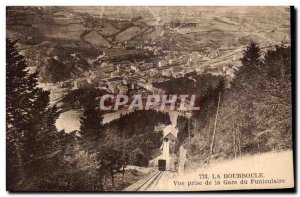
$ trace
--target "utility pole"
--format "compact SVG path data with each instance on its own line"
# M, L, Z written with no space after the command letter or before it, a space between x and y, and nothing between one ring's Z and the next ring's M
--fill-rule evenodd
M187 124L188 130L188 135L189 145L191 143L191 139L190 128L190 120L192 116L192 114L191 113L187 113L186 116L188 119L188 124L187 122L188 126Z
M124 134L124 130L122 130L122 157L123 161L122 170L123 175L122 179L123 177L123 183L125 180L125 162L126 164L125 159L125 149Z
M211 125L211 116L209 119L208 133L208 141L210 138L210 133L211 127L210 129Z
M214 123L214 127L212 139L210 150L210 156L212 156L214 154L213 149L214 151L215 139L216 131L218 116L220 101L221 95L221 91L220 91L218 100L218 104L217 108L215 121Z
M239 135L238 142L239 156L243 155L242 154L241 149L241 132L239 129Z
M190 129L189 124L190 126L190 118L188 118L188 130L189 144L191 143Z
M234 128L233 140L234 142L233 141L234 151L234 158L238 157L237 156L237 147L236 140L237 142L236 137L236 129Z

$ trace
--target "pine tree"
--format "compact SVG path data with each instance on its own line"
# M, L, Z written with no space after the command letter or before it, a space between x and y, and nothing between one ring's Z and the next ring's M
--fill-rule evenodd
M97 152L97 147L104 143L100 141L105 137L105 133L102 125L103 119L102 115L99 111L92 107L86 107L80 120L81 125L80 128L80 137L82 146L88 151L91 152Z
M30 190L38 190L40 186L32 182L33 179L38 180L39 184L44 184L40 179L44 179L47 175L51 174L53 169L57 166L56 160L53 159L59 152L57 148L57 131L55 127L55 122L59 114L56 108L49 105L49 92L37 87L37 73L30 74L24 56L20 55L16 47L16 41L12 41L8 38L6 41L7 52L6 57L6 109L7 117L6 121L7 133L7 187L11 190L18 190L17 185L21 188L27 186L26 184L31 185Z
M80 130L79 135L80 133L80 143L84 150L88 152L89 155L95 155L96 159L98 183L101 191L105 190L104 189L104 177L110 174L112 179L112 183L114 184L113 167L116 163L117 159L121 159L121 154L117 154L113 151L115 147L111 147L111 144L107 140L105 130L102 125L103 119L102 113L94 108L94 106L86 106L80 121L81 123ZM118 166L118 170L119 168L122 166ZM117 152L120 153L122 152Z
M244 50L244 55L241 59L242 64L247 67L258 67L261 62L261 54L259 46L254 42L250 42L249 47L248 45L245 51Z
M7 187L10 188L15 182L19 181L19 178L24 178L24 170L20 168L13 167L17 165L22 166L23 160L21 156L22 148L22 137L24 134L24 130L17 129L25 125L29 118L25 116L28 114L25 111L28 105L28 100L24 100L27 96L27 90L26 83L28 72L27 74L25 61L23 56L20 56L18 52L15 47L16 42L12 42L7 39L6 42L7 53L6 56L6 118L6 125L7 133L6 137L7 147ZM20 106L21 104L25 107Z
M244 51L243 56L240 60L241 60L242 65L237 73L236 74L236 78L239 80L235 82L237 83L241 82L240 81L252 79L253 81L253 77L257 76L261 71L262 60L261 59L261 52L259 46L254 42L250 42L250 43Z

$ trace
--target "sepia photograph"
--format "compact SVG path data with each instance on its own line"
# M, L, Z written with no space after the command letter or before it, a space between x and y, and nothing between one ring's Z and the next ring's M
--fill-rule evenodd
M185 192L295 189L294 162L293 88L295 69L293 63L293 27L294 7L283 6L94 6L6 6L6 191L14 192Z

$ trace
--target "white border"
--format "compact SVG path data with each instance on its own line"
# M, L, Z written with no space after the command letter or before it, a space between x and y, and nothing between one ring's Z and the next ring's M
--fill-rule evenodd
M291 0L284 0L286 1L278 0L250 0L246 1L236 0L229 0L225 1L217 0L174 0L170 1L154 0L102 0L95 1L91 0L80 0L75 2L74 0L54 0L50 1L50 0L45 1L37 0L24 1L20 0L16 0L12 1L6 1L9 2L5 5L88 5L92 6L93 5L97 6L101 5L110 6L139 6L137 5L146 6L154 5L159 6L168 6L172 5L175 6L179 5L184 6L197 6L195 5L202 6L269 6L267 5L276 6L293 5L297 1Z

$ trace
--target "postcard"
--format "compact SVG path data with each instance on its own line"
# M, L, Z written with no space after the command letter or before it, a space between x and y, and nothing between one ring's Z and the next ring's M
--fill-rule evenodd
M9 192L185 192L259 190L280 189L293 190L295 186L293 149L294 145L293 102L294 73L293 40L293 7L188 7L166 6L162 7L90 6L7 6L6 11L6 187Z

